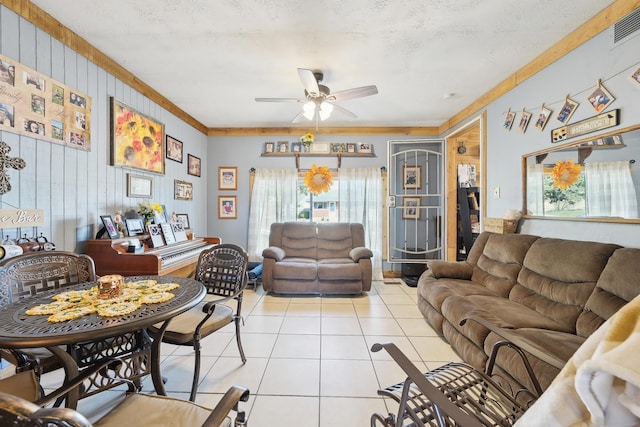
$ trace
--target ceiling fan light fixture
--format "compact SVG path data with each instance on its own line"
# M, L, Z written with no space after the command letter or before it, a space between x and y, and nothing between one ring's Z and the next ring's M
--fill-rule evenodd
M313 101L309 101L303 104L303 114L306 119L311 120L314 118L316 107L316 103Z
M320 112L319 110L320 119L324 121L324 120L328 119L332 112L334 108L334 107L330 102L324 101L320 104Z

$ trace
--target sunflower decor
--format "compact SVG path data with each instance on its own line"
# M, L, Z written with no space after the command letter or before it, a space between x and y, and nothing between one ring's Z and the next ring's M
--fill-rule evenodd
M309 147L314 140L314 134L312 133L306 133L300 137L300 141L305 147Z
M311 169L307 171L306 175L304 179L305 184L309 190L312 194L317 195L328 191L332 183L333 178L329 168L327 166L323 166L317 167L314 163Z
M580 164L574 164L572 159L568 161L560 161L556 163L552 171L552 177L554 185L560 189L565 190L576 182L580 174L581 170Z

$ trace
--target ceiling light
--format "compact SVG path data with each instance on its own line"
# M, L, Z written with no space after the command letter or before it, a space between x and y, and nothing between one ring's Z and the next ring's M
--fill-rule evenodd
M320 105L320 112L319 110L320 119L324 121L324 120L328 119L332 112L334 108L334 106L330 103L326 101L323 101Z
M306 119L311 120L314 118L316 107L316 103L313 101L309 101L304 104L303 105L303 114Z

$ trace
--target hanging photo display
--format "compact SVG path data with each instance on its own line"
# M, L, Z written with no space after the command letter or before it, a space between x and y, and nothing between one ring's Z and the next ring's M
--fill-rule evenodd
M5 56L0 55L0 130L7 131L87 151L91 150L90 137L91 97L48 77Z

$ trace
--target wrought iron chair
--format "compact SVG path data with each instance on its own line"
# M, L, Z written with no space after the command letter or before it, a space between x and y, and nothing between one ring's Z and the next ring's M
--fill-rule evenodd
M191 402L195 400L200 376L201 346L201 340L232 322L235 322L236 339L242 362L246 364L246 358L242 346L240 334L241 310L243 292L247 283L247 271L248 255L241 247L233 244L220 244L201 252L195 270L194 279L200 281L207 288L207 294L204 300L197 306L174 318L164 326L163 342L172 344L193 346L195 351L195 363L193 380L190 397ZM160 324L149 329L152 334L159 332ZM236 309L224 304L236 300Z
M61 251L40 251L8 259L0 263L0 307L37 294L54 289L61 289L67 286L96 280L95 265L90 256ZM38 375L57 369L61 367L56 357L46 349L32 349L16 350L0 349L0 357L15 365L17 372L32 370Z

